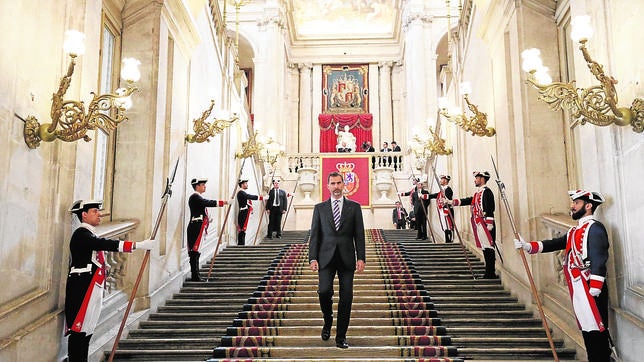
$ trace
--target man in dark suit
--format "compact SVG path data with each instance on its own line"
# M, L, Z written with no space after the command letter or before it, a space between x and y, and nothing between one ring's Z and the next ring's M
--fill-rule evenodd
M398 164L403 162L401 156L394 156L393 159L393 167L395 171L399 171ZM396 152L400 153L401 151L401 149L399 145L398 146L396 141L392 141L391 144L392 152Z
M336 274L338 275L340 292L337 317L337 327L335 340L337 348L349 348L346 338L346 333L349 325L353 295L353 280L355 272L361 273L364 269L366 256L365 247L365 234L361 206L357 203L343 197L344 183L343 176L337 172L333 172L328 175L327 186L331 194L330 198L314 207L309 245L309 261L311 270L318 272L319 281L318 288L319 301L324 320L321 336L322 340L329 340L333 322L332 297L334 293L333 282Z
M396 201L395 205L397 206L393 209L392 215L392 219L393 223L397 230L398 229L406 229L407 212L404 207L403 208L400 201Z
M266 205L266 209L269 214L269 219L267 239L272 239L272 235L274 231L277 238L281 238L281 227L282 215L287 211L287 197L292 195L280 189L280 181L276 179L273 182L273 189L269 191L268 199Z

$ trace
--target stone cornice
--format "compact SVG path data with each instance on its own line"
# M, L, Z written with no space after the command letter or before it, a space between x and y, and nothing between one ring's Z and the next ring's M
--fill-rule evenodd
M194 50L201 40L199 36L196 24L189 11L181 0L166 0L164 4L163 13L166 19L170 31L176 43L180 48L186 57L189 58Z

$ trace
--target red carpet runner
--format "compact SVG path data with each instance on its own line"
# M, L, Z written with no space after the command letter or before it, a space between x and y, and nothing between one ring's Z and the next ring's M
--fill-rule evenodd
M463 360L456 357L457 349L451 345L451 338L447 336L432 302L409 258L393 243L385 242L379 230L367 230L367 266L364 273L356 274L354 285L354 299L351 322L347 338L351 348L344 350L336 348L332 338L328 341L322 341L319 335L323 323L317 297L317 275L308 269L308 244L290 244L277 257L254 293L222 339L221 346L213 350L213 361L302 360L322 360L454 362ZM336 292L334 310L337 310L337 283Z

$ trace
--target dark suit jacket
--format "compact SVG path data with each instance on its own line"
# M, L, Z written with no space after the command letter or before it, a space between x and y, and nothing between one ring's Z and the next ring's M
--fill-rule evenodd
M339 230L336 231L333 218L331 199L325 201L315 205L313 215L311 227L311 234L309 244L309 263L314 260L318 260L319 268L321 269L327 266L332 260L337 248L342 260L341 261L345 268L355 270L356 264L356 260L361 260L366 261L365 240L365 233L361 207L357 202L344 198L341 214Z
M401 220L402 220L406 222L407 215L408 216L406 211L404 207L401 207L401 218L399 220L398 216L397 208L394 208L392 214L392 220L394 224L398 224L398 221Z
M279 205L280 211L285 212L287 209L288 204L287 206L288 201L287 200L287 196L285 191L281 189L279 189ZM270 210L273 206L275 197L275 189L273 188L268 192L269 196L268 199L266 203L266 210Z

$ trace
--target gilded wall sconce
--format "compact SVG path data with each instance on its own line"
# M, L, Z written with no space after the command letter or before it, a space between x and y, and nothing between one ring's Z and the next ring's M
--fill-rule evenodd
M98 95L92 92L93 97L86 110L84 102L72 100L64 100L65 94L69 88L76 63L76 57L83 54L85 49L83 42L84 34L70 29L65 35L64 49L71 59L65 75L61 80L57 91L53 96L50 114L52 123L41 124L33 114L27 117L24 128L24 138L28 147L32 149L39 147L41 141L51 142L57 139L67 142L72 142L82 138L86 141L92 140L86 133L97 128L109 131L115 129L119 124L127 119L125 112L132 104L130 96L138 89L132 84L140 79L140 73L138 69L139 61L132 58L124 58L121 74L122 78L126 80L128 86L116 90L113 94L106 94Z
M239 159L243 159L251 157L254 155L260 155L263 148L264 147L262 143L258 142L257 138L258 132L256 131L250 135L248 141L242 143L242 147L241 151L236 153L235 157Z
M438 99L439 109L439 113L444 116L447 120L456 124L467 132L471 132L475 136L485 136L490 137L496 135L496 130L492 127L488 127L487 114L479 111L478 107L469 101L469 94L471 94L471 87L469 82L462 82L460 88L461 92L468 107L473 114L473 116L469 118L458 109L448 111L449 105L446 97L441 97Z
M216 102L212 99L209 108L204 111L200 117L193 120L193 126L194 134L188 134L185 138L188 143L197 143L210 142L209 138L221 133L233 123L240 118L235 113L230 119L226 119L227 117L216 115L213 121L209 124L206 120L210 115Z
M579 119L581 124L588 122L597 126L607 126L613 124L620 126L626 126L631 125L634 132L640 133L644 132L644 100L640 98L635 98L630 108L617 107L618 98L615 87L618 81L611 76L605 74L602 65L594 61L590 56L586 44L592 35L593 31L590 25L590 16L578 16L572 19L571 39L580 44L580 49L590 71L601 84L585 88L576 88L574 80L569 83L553 82L548 73L548 68L543 66L539 50L535 48L527 49L522 52L523 64L523 70L530 73L526 81L539 91L539 99L548 104L552 110L569 109L574 120Z
M260 159L265 162L269 163L273 169L279 158L285 154L284 150L284 146L281 145L275 141L270 137L264 142L262 142L263 146L263 152L260 153Z

